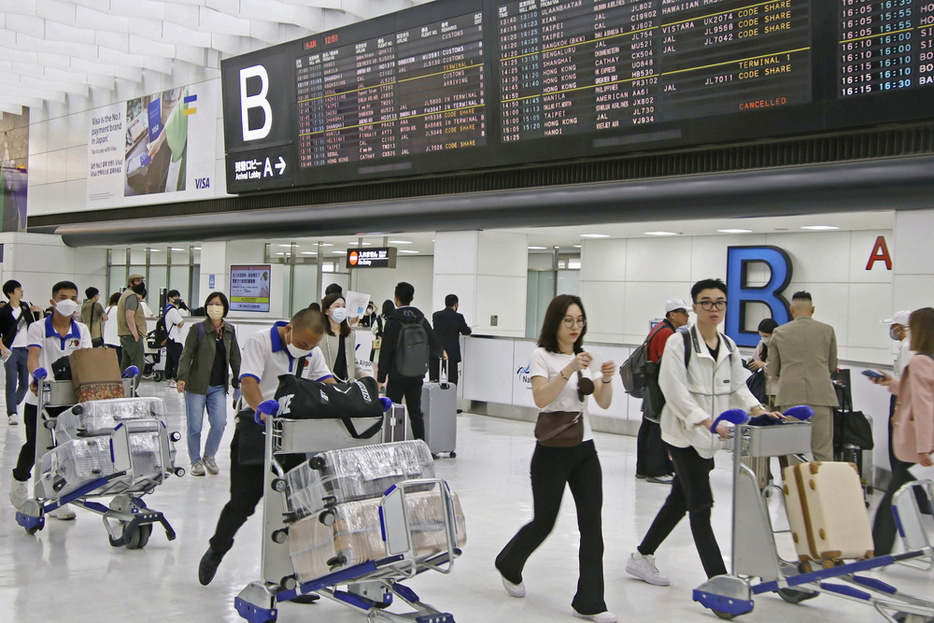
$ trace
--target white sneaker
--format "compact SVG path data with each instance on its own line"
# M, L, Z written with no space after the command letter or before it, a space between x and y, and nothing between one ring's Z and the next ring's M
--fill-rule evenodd
M201 477L205 476L205 468L201 461L192 464L190 472L192 476Z
M61 520L74 520L76 516L75 512L67 506L61 506L56 509L48 513L48 516Z
M511 597L518 598L524 598L526 595L526 590L523 583L515 584L509 581L502 575L502 582L506 591Z
M216 475L219 473L219 469L215 460L213 456L204 456L202 460L204 467L209 474Z
M14 479L11 480L11 489L9 495L10 502L17 510L21 509L23 505L28 498L27 482Z
M589 615L580 613L572 609L575 617L592 621L599 623L618 623L618 618L614 613L607 611L597 614Z
M16 414L12 414L8 416L8 424L13 426L18 425L18 419Z
M669 586L670 582L669 578L659 573L655 563L655 558L652 554L644 556L636 550L631 556L626 565L625 570L629 574L639 578L648 583L658 586Z

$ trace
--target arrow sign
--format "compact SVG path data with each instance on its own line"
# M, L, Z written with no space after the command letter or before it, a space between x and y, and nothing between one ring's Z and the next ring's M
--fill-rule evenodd
M285 161L282 156L279 156L278 162L274 165L278 172L280 176L283 174L287 166Z

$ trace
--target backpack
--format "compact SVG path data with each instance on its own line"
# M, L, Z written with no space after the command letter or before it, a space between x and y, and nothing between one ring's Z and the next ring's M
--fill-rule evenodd
M640 346L635 349L619 369L625 391L635 398L644 398L647 382L646 378L648 359L648 344L660 328L665 324L661 321L648 335Z
M158 319L153 332L153 340L156 346L162 348L168 340L169 334L166 325L165 314Z
M397 340L395 356L395 363L400 375L407 377L423 377L428 371L430 351L427 331L420 321L402 324Z

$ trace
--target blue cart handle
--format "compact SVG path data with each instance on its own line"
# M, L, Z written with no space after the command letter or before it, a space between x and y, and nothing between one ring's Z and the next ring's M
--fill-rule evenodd
M383 407L383 411L386 412L391 409L393 405L392 400L384 396L379 398L380 402L381 402Z
M48 373L47 370L41 367L37 367L33 372L33 376L37 382L44 379L48 377Z
M749 415L744 411L740 409L731 409L722 413L715 419L710 428L711 432L716 434L717 425L722 421L726 421L736 425L740 425L746 423L749 419Z
M268 399L260 403L254 415L254 421L259 425L264 425L264 423L260 416L262 414L269 416L275 416L279 409L279 405L277 401L272 399Z
M813 417L814 413L813 409L811 407L804 405L798 405L785 410L784 415L790 417L803 421L809 420Z
M129 378L131 379L137 377L139 374L139 370L137 366L131 365L124 370L122 374L122 378Z

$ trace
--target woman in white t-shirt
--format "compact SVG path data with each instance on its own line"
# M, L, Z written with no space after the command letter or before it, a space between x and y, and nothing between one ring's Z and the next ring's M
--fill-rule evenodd
M117 307L121 294L120 292L114 292L110 298L105 313L108 319L104 324L103 336L105 345L116 350L117 358L120 362L122 351L119 338L117 334L118 325L117 320Z
M580 575L576 594L572 602L573 616L602 623L615 623L618 617L607 610L604 598L602 519L602 473L586 411L586 394L591 392L600 408L608 408L612 399L612 380L616 365L610 360L601 365L598 379L591 372L592 355L583 350L582 343L586 328L586 316L579 296L558 295L547 309L537 349L533 352L529 368L534 402L544 412L582 412L583 433L581 443L568 447L551 447L537 442L531 462L531 475L534 511L534 518L519 531L497 556L495 564L508 594L520 598L525 596L522 574L526 561L550 533L557 518L565 486L569 485L576 504L581 541L579 553Z

